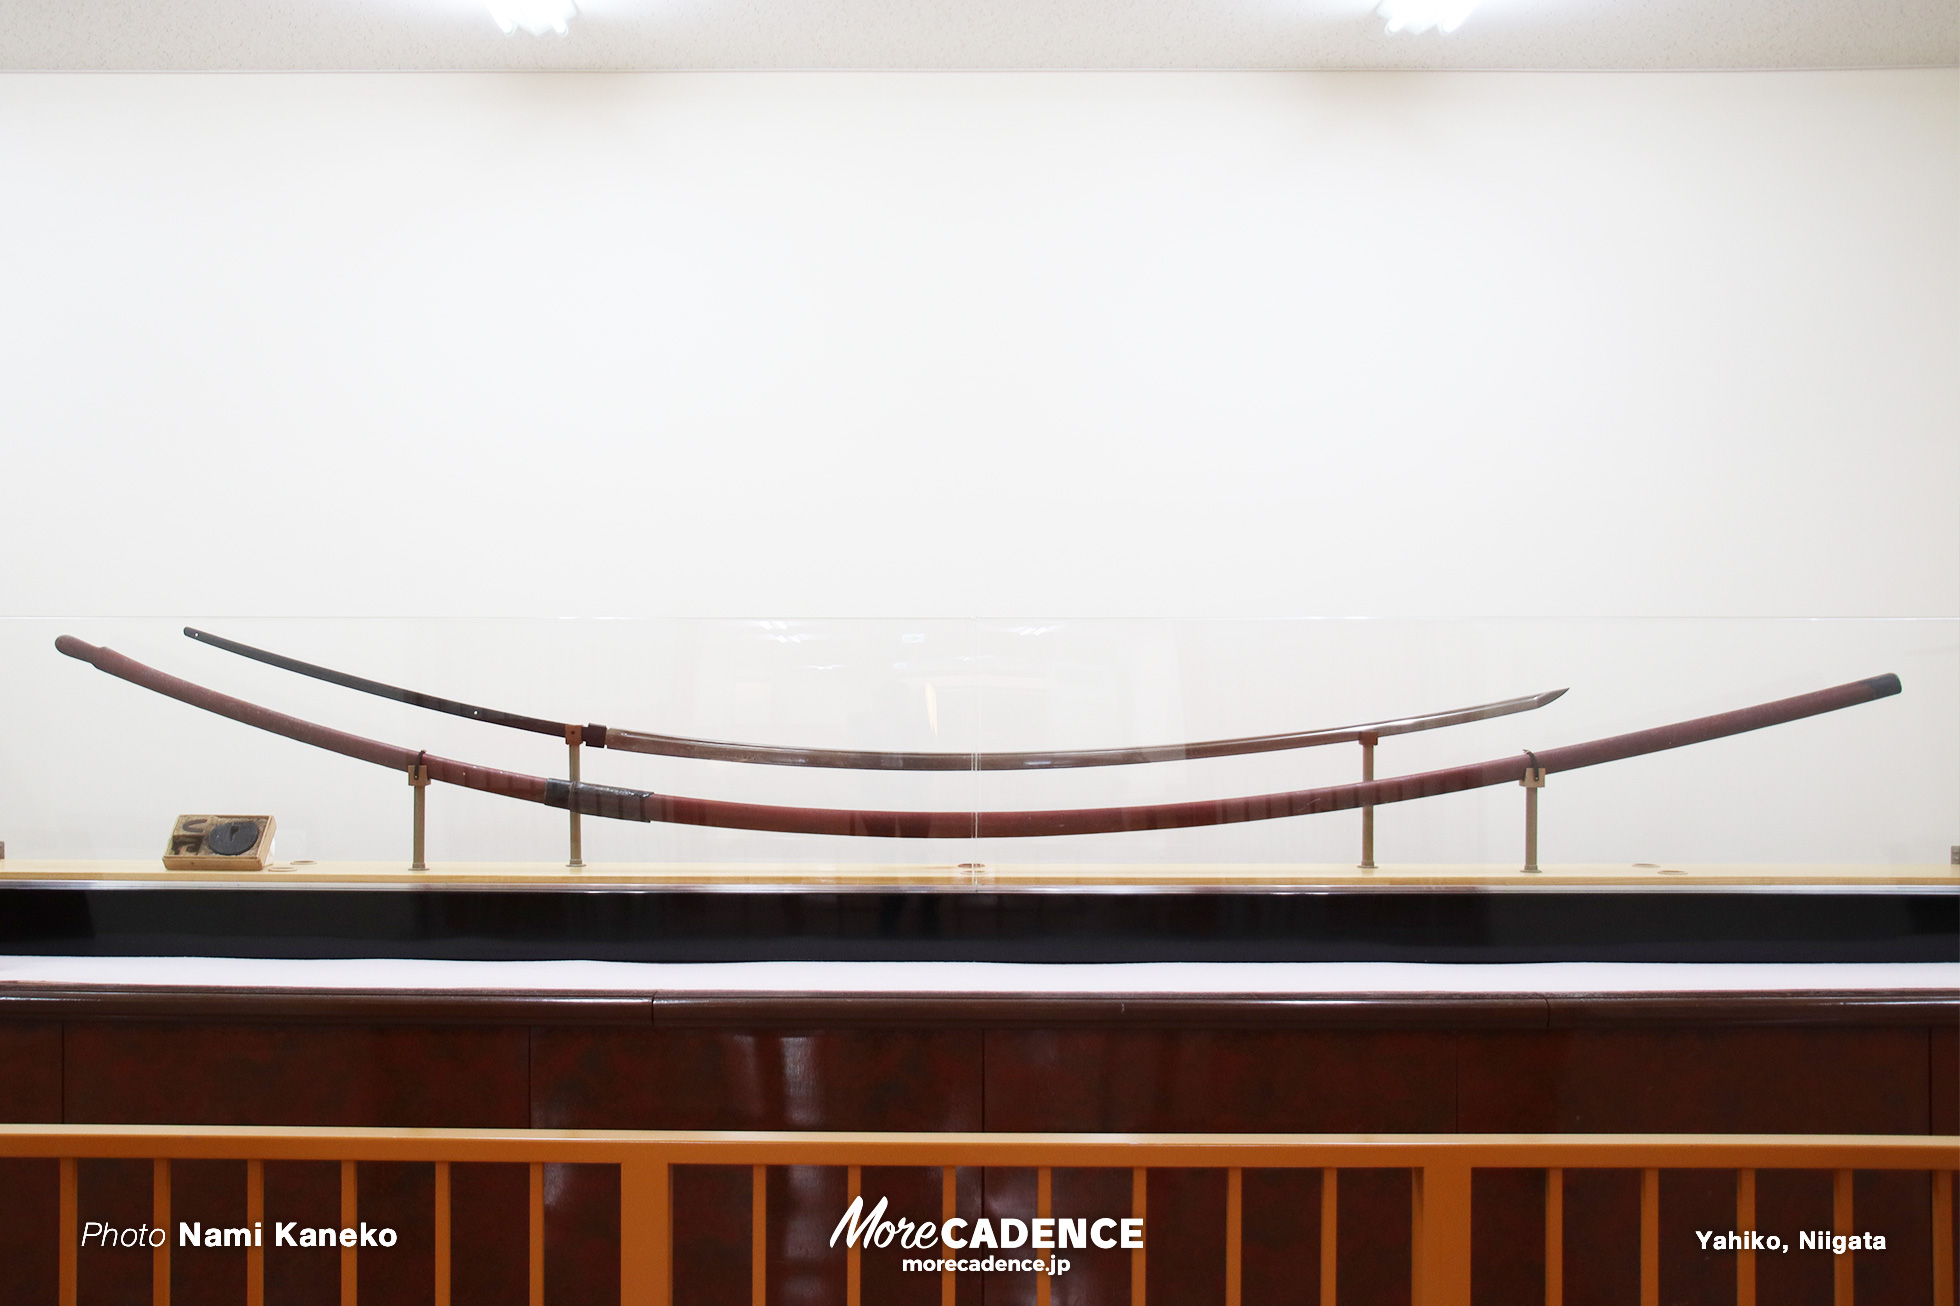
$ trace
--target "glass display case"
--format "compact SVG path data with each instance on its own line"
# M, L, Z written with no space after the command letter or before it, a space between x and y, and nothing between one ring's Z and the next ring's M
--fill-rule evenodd
M240 895L308 889L309 920L349 914L360 888L393 894L391 912L436 916L499 891L530 890L504 913L580 915L616 898L629 917L695 894L686 912L758 914L865 890L872 936L936 938L995 927L1064 950L1097 913L1142 912L1125 930L1176 934L1196 916L1252 913L1223 932L1242 941L1291 937L1285 909L1418 911L1466 912L1457 940L1500 932L1488 915L1582 901L1608 924L1641 902L1726 939L1738 927L1708 924L1717 903L1777 889L1821 918L1847 894L1919 920L1920 943L1943 936L1960 878L1960 622L1932 620L286 620L19 620L0 627L9 674L4 881L60 917L63 891L166 889L198 918L275 910ZM232 821L241 870L175 825L182 815ZM593 926L619 937L681 929L664 921ZM996 927L943 918L985 901ZM118 913L167 902L155 893L115 899ZM798 915L755 930L824 931ZM1761 900L1735 913L1761 926Z

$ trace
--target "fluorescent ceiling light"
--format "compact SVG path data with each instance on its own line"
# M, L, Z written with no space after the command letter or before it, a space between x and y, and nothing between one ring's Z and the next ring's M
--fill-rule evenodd
M573 0L487 0L489 11L503 32L509 35L520 27L531 34L540 36L550 31L563 36L568 32L568 21L579 12Z
M1380 0L1376 13L1387 20L1386 31L1391 34L1404 32L1421 33L1433 27L1445 33L1453 32L1469 15L1479 0Z

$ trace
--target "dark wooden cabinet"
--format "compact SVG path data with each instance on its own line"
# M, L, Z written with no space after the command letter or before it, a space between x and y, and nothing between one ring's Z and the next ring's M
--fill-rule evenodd
M1951 993L1270 997L410 994L21 988L0 999L0 1113L13 1122L915 1131L1938 1133L1955 1131L1960 1007ZM1223 1171L1155 1172L1149 1178L1151 1301L1191 1306L1222 1302ZM679 1301L747 1304L751 1173L704 1168L676 1174ZM603 1167L558 1166L547 1177L547 1301L607 1303L617 1297L617 1175ZM524 1301L526 1180L522 1167L457 1166L454 1187L458 1301ZM1245 1175L1246 1301L1315 1302L1320 1175L1262 1171ZM1566 1178L1567 1303L1633 1301L1638 1178L1630 1172L1575 1172ZM1346 1171L1339 1190L1342 1306L1408 1300L1409 1180L1405 1171ZM1485 1170L1474 1187L1479 1303L1542 1301L1543 1174ZM842 1301L835 1259L812 1254L845 1202L840 1171L769 1171L771 1300ZM1925 1177L1865 1173L1856 1180L1860 1227L1896 1229L1886 1252L1857 1261L1860 1300L1907 1303L1930 1299L1931 1245ZM1694 1228L1732 1226L1734 1191L1723 1175L1668 1171L1663 1177L1663 1276L1668 1302L1733 1301L1733 1259L1695 1251ZM360 1209L402 1231L402 1251L362 1270L363 1303L428 1300L431 1179L426 1166L362 1165ZM51 1162L0 1162L0 1302L53 1301L55 1169ZM80 1172L84 1218L149 1219L148 1164L93 1161ZM332 1223L339 1189L330 1165L267 1164L267 1214ZM242 1218L241 1163L178 1165L174 1206L212 1221ZM1764 1175L1759 1200L1765 1227L1830 1224L1828 1175ZM177 1301L242 1302L242 1253L204 1249L173 1257ZM147 1252L84 1255L84 1303L133 1301L147 1292ZM1033 1171L962 1172L962 1208L1032 1214ZM1055 1284L1056 1303L1128 1302L1128 1257L1108 1253ZM1762 1268L1764 1301L1829 1301L1828 1263L1777 1257ZM335 1264L282 1254L267 1289L289 1303L335 1300ZM1126 1207L1127 1172L1058 1171L1056 1209ZM1032 1282L1005 1275L962 1284L962 1303L1032 1303ZM877 1173L878 1191L936 1210L934 1172ZM869 1273L866 1302L937 1301L936 1288Z

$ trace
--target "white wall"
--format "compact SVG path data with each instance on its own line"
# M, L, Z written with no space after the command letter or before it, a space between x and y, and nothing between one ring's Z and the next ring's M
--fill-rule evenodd
M1809 74L82 75L0 75L0 432L5 483L0 615L57 615L84 638L116 633L111 617L568 616L1931 617L1820 663L1803 640L1720 635L1718 663L1762 671L1658 696L1708 711L1809 674L1873 675L1909 646L1936 686L1882 764L1934 778L1907 814L1805 810L1796 834L1754 847L1933 861L1959 833L1953 688L1960 668L1960 72ZM48 774L23 724L66 696L108 692L51 654L38 622L7 639L9 775ZM59 783L18 784L11 819L74 853L124 847L86 832L101 804ZM1737 818L1715 809L1669 836L1677 858L1734 858ZM1255 719L1271 685L1249 682L1222 714L1254 730L1339 719L1310 701L1271 724ZM1370 662L1389 712L1455 705L1410 700L1410 680ZM1505 693L1538 688L1539 661L1487 666ZM582 694L528 709L601 717ZM217 735L174 769L208 771ZM1476 852L1440 834L1439 858Z
M0 610L16 613L742 614L1954 614L1960 594L1960 72L1822 74L211 76L0 76L1 428L9 445L7 527L29 550L0 579Z

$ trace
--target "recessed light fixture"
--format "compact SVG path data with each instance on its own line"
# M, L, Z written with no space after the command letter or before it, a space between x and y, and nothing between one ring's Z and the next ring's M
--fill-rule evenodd
M579 12L573 0L486 0L492 17L504 33L511 34L520 28L536 37L552 32L562 36L568 33L568 21Z
M1444 33L1454 32L1476 7L1478 0L1380 0L1375 12L1386 20L1386 33L1421 33L1434 28Z

